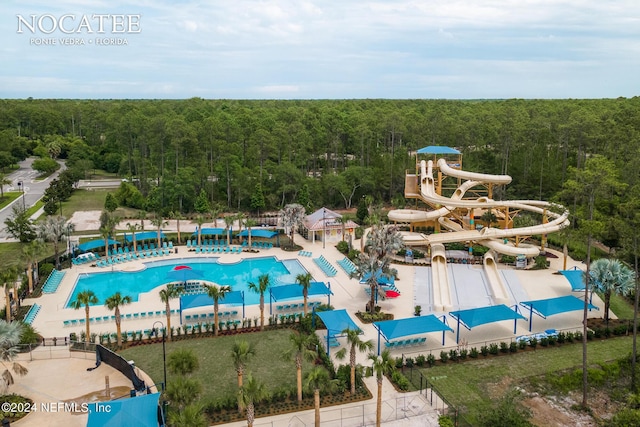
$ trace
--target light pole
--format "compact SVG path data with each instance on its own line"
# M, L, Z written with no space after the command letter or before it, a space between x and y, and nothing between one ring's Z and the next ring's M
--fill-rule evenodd
M18 181L17 184L22 194L23 208L24 211L26 211L25 194L23 185L23 181Z
M325 249L326 239L326 220L325 218L326 208L323 207L323 249Z
M156 324L161 325L162 329L162 340L163 360L164 378L164 382L162 388L163 393L166 388L167 381L166 360L165 336L165 328L164 324L160 321L153 322L152 331L152 335L158 336L158 329L156 329Z

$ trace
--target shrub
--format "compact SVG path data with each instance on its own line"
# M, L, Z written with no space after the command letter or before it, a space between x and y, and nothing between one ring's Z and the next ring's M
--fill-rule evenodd
M509 347L507 343L505 342L500 342L500 352L504 353L508 353L509 351Z
M446 415L440 415L438 419L438 426L441 427L454 427L455 425L454 421L453 420L450 416Z
M516 342L511 342L509 346L509 351L512 353L516 353L518 349L518 346Z
M458 353L456 349L451 349L449 352L449 359L452 361L458 361Z
M489 353L493 355L497 355L499 351L499 348L497 344L493 343L489 345Z
M426 360L425 356L421 354L422 355L417 356L416 359L416 365L419 367L423 367L425 364Z
M406 367L411 368L413 367L414 363L414 359L410 357L406 357L408 358L405 358L405 363Z
M446 363L448 361L449 355L446 351L441 351L440 354L440 359L442 363Z
M527 346L527 342L524 340L520 340L518 343L518 348L521 350L525 350L526 346Z
M484 346L481 346L480 352L483 356L487 356L489 354L489 350L487 346L486 345L482 345Z
M468 350L464 348L459 351L459 355L460 359L465 360L467 358L468 354Z
M534 337L529 340L529 346L535 349L537 347L538 343L538 342L537 338Z
M476 347L472 347L470 350L469 356L472 358L476 359L477 358L479 353Z
M336 246L337 250L341 253L346 255L349 251L349 246L347 242L345 241L340 241Z
M434 355L433 354L429 354L426 359L427 362L430 367L432 367L435 365L436 361L436 359Z
M557 336L557 342L561 344L565 342L566 338L566 334L563 332L559 332Z
M548 337L542 337L540 340L540 345L543 347L547 347L549 343L549 341Z
M410 385L409 381L401 372L396 370L392 374L391 380L393 381L400 390L405 391L409 389Z

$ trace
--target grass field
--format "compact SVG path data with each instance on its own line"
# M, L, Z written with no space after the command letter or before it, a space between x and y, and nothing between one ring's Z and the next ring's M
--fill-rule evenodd
M470 360L460 363L451 363L420 369L422 373L449 402L464 412L472 414L485 410L494 396L491 390L506 383L514 385L525 379L573 368L581 368L582 358L582 346L579 342L533 351L519 352L515 354L484 358L480 356L475 360ZM632 337L620 337L606 340L588 342L588 361L590 365L611 361L631 353Z
M295 363L291 360L284 360L282 355L290 347L289 336L293 331L287 329L250 333L232 336L222 336L215 338L190 339L166 343L167 359L174 349L190 348L199 358L200 368L193 376L200 379L203 385L202 400L212 401L234 397L237 390L237 375L231 359L231 350L235 340L244 339L254 344L256 355L249 361L246 371L250 371L254 377L264 383L269 392L284 388L295 389L296 383ZM118 353L128 360L134 360L137 366L146 372L159 385L163 380L162 343L157 344L133 347ZM311 364L306 361L303 367L303 374L309 371ZM170 383L175 376L168 371L166 382Z
M103 210L107 193L110 191L106 190L89 190L79 189L74 191L68 201L62 203L62 208L63 216L70 218L75 211Z
M633 319L634 310L633 309L633 304L631 303L625 298L616 294L612 294L610 301L610 308L613 313L620 319Z

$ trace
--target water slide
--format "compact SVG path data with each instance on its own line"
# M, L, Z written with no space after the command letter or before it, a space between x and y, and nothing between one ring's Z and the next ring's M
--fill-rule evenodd
M433 305L432 310L436 312L446 312L452 310L452 303L449 286L449 282L447 269L445 248L443 244L436 244L431 246L432 256L431 265L432 277L433 299Z
M496 304L509 304L510 300L506 285L503 280L501 275L499 273L496 262L490 250L484 256L484 269L493 299Z
M420 161L420 199L426 203L438 208L432 211L394 210L389 212L389 219L398 222L420 222L437 220L452 232L427 235L416 233L402 233L407 245L432 245L441 243L475 241L501 254L534 256L539 254L537 247L526 245L514 246L503 241L509 237L528 236L555 232L568 225L568 211L559 214L549 209L555 205L545 201L528 200L496 201L486 197L481 197L474 200L463 199L465 193L471 188L482 183L507 184L511 182L511 177L507 175L494 175L471 172L451 168L444 159L439 159L437 164L442 173L454 177L468 180L458 187L450 198L437 194L433 174L433 161ZM505 208L517 210L524 210L540 214L544 214L553 219L549 222L527 227L508 229L484 228L480 230L463 230L461 226L448 218L447 215L456 208Z

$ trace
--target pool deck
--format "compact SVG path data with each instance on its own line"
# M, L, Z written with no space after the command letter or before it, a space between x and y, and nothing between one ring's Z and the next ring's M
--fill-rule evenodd
M372 340L377 346L378 336L376 329L371 324L363 324L355 317L355 312L364 310L369 298L357 279L350 278L337 262L345 257L335 249L335 243L327 243L324 249L322 242L312 243L297 235L295 241L305 251L311 252L312 256L301 256L297 252L287 252L277 248L237 254L199 254L188 252L186 246L178 246L178 254L173 251L168 255L154 260L201 258L209 256L219 258L221 263L231 263L243 258L274 257L281 260L296 259L310 272L316 281L329 282L332 290L331 303L336 309L346 309L353 320L364 331L364 338ZM63 337L72 332L80 333L85 330L85 325L65 326L64 320L84 318L84 311L64 308L78 275L106 270L88 265L73 266L67 271L56 292L32 300L26 299L23 304L37 303L42 306L32 325L44 337ZM571 294L571 288L564 276L555 273L562 268L562 254L554 252L559 257L550 259L550 270L513 270L523 289L531 300L556 297ZM528 335L529 322L521 319L517 324L517 334L513 333L514 321L507 321L481 326L469 331L461 326L460 335L461 345L480 346L490 342L511 341L518 335ZM415 269L413 265L393 265L398 271L398 279L395 283L401 293L401 297L379 301L383 311L393 313L396 319L413 317ZM424 344L391 351L394 356L415 356L432 352L438 357L442 349L457 348L455 333L445 333L445 343L443 348L441 333L431 333ZM534 315L532 333L540 332L551 328L559 330L576 330L582 327L582 311L557 315L546 319ZM140 295L139 301L121 308L122 313L144 312L164 310L165 306L160 300L158 293L162 286ZM165 315L134 319L122 319L122 331L130 331L150 329L155 321L167 322ZM337 275L329 278L313 260L322 255L337 269ZM115 332L115 322L110 321L91 323L91 331L98 333ZM143 261L135 260L108 267L109 269L130 271L143 268ZM102 305L91 306L90 317L111 316L112 312ZM437 421L418 418L415 423L387 423L384 425L437 425ZM246 306L246 318L259 318L259 305ZM275 425L288 425L284 418L272 417L258 420L257 426L272 419ZM390 384L385 380L386 396L397 397ZM331 349L332 356L345 345L344 338L338 338L340 347ZM593 303L602 310L603 302L594 294ZM567 268L584 266L580 263L569 259ZM171 319L172 327L180 324L179 315L174 315ZM358 354L358 363L368 364L365 354ZM50 395L61 397L54 389L58 384L52 381ZM177 309L180 303L176 299L171 301L171 309ZM590 312L590 317L602 317L602 311ZM455 321L449 317L448 324L456 330ZM460 284L456 292L464 292L464 284ZM95 389L99 389L104 377L100 377ZM221 305L220 310L227 311L232 308ZM490 305L485 301L479 301L478 306ZM203 308L202 312L212 311L212 308ZM304 417L309 417L311 413L300 413ZM359 247L360 241L355 241L354 246ZM441 317L445 313L432 313ZM326 303L326 298L316 299ZM269 316L267 304L265 316ZM369 386L375 387L375 380ZM573 294L581 298L582 294Z

